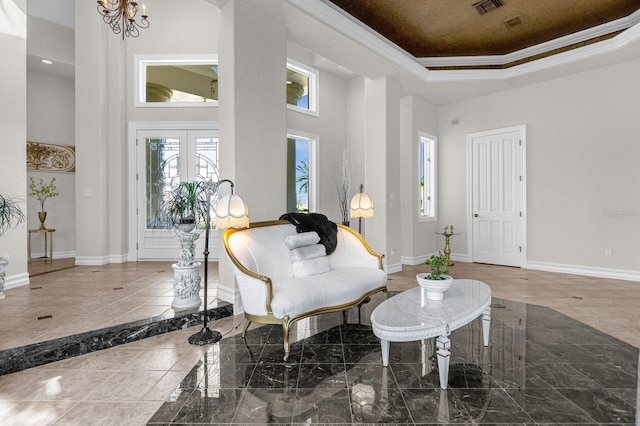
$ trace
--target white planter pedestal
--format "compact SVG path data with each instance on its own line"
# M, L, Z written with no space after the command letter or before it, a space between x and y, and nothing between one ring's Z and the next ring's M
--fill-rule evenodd
M172 302L173 309L186 309L200 306L201 301L199 294L201 278L199 274L200 263L195 263L191 265L181 266L178 264L173 264L172 267L174 271L174 282L173 286L174 292L174 298Z
M6 273L4 269L9 263L9 257L7 256L0 256L0 300L5 298L5 294L3 292L4 290Z

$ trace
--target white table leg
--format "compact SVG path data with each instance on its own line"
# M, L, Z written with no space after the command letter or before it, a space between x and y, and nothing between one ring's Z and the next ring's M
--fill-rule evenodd
M484 345L486 348L489 344L490 325L491 319L491 309L492 308L488 307L487 308L483 313L482 317L483 325L483 335Z
M440 381L440 385L442 389L447 389L448 385L448 375L450 360L450 340L446 335L441 335L436 339L437 354L439 374Z
M389 356L390 342L386 340L380 339L381 345L382 358L383 366L387 367L389 363Z

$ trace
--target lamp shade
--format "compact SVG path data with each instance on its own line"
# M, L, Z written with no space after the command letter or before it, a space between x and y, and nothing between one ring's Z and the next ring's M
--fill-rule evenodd
M359 192L353 196L350 202L350 214L351 218L370 217L374 217L374 206L373 201L368 194L363 192Z
M236 228L247 228L249 225L248 209L247 205L238 195L232 194L226 194L221 199L216 208L216 229L222 229L231 227Z

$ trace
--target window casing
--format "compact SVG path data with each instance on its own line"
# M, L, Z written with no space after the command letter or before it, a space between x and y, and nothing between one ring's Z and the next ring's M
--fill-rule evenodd
M435 136L420 132L419 135L419 166L418 186L419 190L419 221L432 221L436 220L436 187L437 189L436 175L437 158L436 156L437 140Z
M318 117L318 70L289 59L287 62L287 108L291 110L313 115Z
M299 132L288 131L287 138L287 212L317 212L317 171L316 148L318 136Z

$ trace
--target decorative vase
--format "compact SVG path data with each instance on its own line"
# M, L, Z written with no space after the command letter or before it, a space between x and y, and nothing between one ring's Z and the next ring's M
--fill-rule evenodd
M423 299L438 301L444 299L444 294L450 287L453 282L453 277L446 275L441 276L445 279L439 280L433 280L426 278L430 274L426 273L416 274L416 276L418 283L422 290Z
M46 219L47 215L47 212L43 211L39 211L38 213L38 217L40 221L40 226L39 230L44 230L46 229L44 223Z

